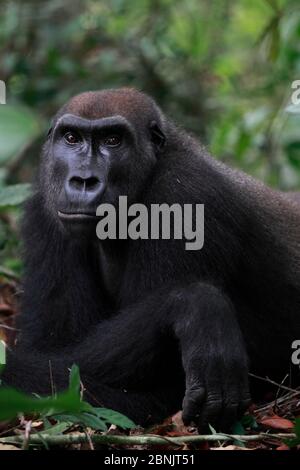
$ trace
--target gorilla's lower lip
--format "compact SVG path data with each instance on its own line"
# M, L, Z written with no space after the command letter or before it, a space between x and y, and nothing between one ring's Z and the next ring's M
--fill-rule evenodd
M98 219L95 213L74 212L66 212L58 211L58 215L60 219L67 221L75 221L73 222L79 221L77 222L84 221L94 221Z

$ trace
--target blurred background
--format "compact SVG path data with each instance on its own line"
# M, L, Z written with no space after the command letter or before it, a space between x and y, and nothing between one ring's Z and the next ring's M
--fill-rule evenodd
M41 145L53 114L71 96L82 91L121 86L134 86L152 95L170 117L200 138L217 158L242 169L271 185L285 190L300 188L300 116L298 108L291 106L292 82L300 77L300 0L76 0L8 1L0 0L0 79L6 83L7 104L0 107L0 275L13 278L19 275L22 268L19 255L18 221L20 214L20 205L30 190L28 183L32 180L38 161Z

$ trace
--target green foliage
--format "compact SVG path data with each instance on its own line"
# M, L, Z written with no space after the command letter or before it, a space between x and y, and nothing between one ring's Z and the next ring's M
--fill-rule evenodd
M124 86L135 86L154 96L169 116L200 137L216 157L282 189L296 189L300 187L300 136L299 132L300 106L291 103L292 81L300 78L300 9L299 0L138 0L44 0L42 7L34 0L11 0L0 4L0 79L6 82L8 104L0 106L0 275L8 277L21 274L19 237L16 228L19 222L21 204L30 192L29 182L37 162L43 137L53 113L71 96L84 90ZM18 413L41 413L47 433L61 433L75 423L103 431L110 422L126 428L134 425L118 413L100 408L94 408L79 399L79 370L73 367L68 391L54 397L37 399L11 390L0 389L0 419L10 419ZM292 445L300 444L300 421L296 420L295 430L298 438ZM242 422L237 424L236 435L245 427L256 425ZM50 422L54 415L57 425Z
M17 213L12 213L11 210L23 203L30 193L30 184L26 183L20 183L12 185L7 185L6 181L15 164L27 147L40 133L40 126L37 117L30 111L26 108L21 106L0 105L0 139L1 143L0 150L0 214L5 215L0 220L0 262L12 270L19 273L21 265L18 254L18 242L14 228L15 226L13 219ZM5 217L6 211L10 211L9 215Z
M296 418L294 428L293 430L296 435L297 436L293 439L284 440L285 444L292 448L300 445L300 418Z
M184 0L132 0L73 0L57 1L45 0L41 9L34 0L12 0L0 6L0 79L6 81L8 105L0 105L0 185L27 183L30 179L37 162L42 140L52 115L69 97L84 90L124 86L135 86L153 95L168 115L201 138L218 158L282 189L295 189L300 188L299 107L291 104L292 82L299 78L300 5L298 0ZM19 246L11 223L0 229L0 237L6 236L5 244L0 241L0 263L9 268L19 255ZM7 206L6 211L13 220L18 212Z
M30 194L31 184L19 184L0 187L0 211L8 207L17 206L24 202Z
M3 166L8 160L12 160L25 146L39 134L40 130L37 118L25 108L21 108L17 106L12 106L8 105L0 105L0 139L1 143L0 152L0 166Z
M299 137L294 131L293 117L283 112L292 92L291 85L300 68L298 45L300 37L300 8L297 0L234 0L230 2L223 0L158 0L154 1L90 0L55 2L46 0L38 14L35 2L13 0L2 7L0 19L0 70L7 85L9 106L0 107L1 112L14 112L20 102L46 120L68 97L83 90L128 85L136 86L155 96L167 113L203 139L219 157L283 188L300 186L299 171L288 157L287 139L298 141ZM13 140L8 132L3 148L16 145L15 155L23 144L18 142L23 134L15 130ZM35 133L36 126L30 117L27 123ZM260 117L256 123L248 125L248 119ZM21 124L25 119L20 116L15 119Z
M107 425L113 424L120 427L124 429L130 429L135 426L133 422L126 417L120 413L109 409L104 408L100 408L90 407L90 409L84 412L80 413L73 413L72 415L66 414L53 415L52 418L61 423L79 424L96 430L103 431L107 431Z
M133 422L120 413L109 409L92 407L90 404L82 400L80 396L80 378L78 366L73 365L70 373L69 386L67 390L52 397L42 398L32 397L11 388L0 388L0 421L15 419L19 414L32 415L37 415L44 421L47 434L51 433L62 433L74 424L77 424L97 430L106 431L107 425L114 424L124 429L129 429L135 426ZM59 424L52 426L50 422L54 420Z
M52 414L64 411L75 412L79 412L86 409L86 404L80 400L80 396L78 386L80 387L80 383L77 366L73 366L70 375L70 382L68 390L59 394L55 397L43 398L34 398L11 388L0 388L0 421L11 419L15 418L19 413L32 414L48 412Z

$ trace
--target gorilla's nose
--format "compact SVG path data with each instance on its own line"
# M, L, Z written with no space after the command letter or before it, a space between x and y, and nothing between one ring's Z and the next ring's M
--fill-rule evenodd
M78 198L85 200L92 200L99 199L103 193L105 189L105 184L99 180L99 178L95 176L84 177L80 176L72 176L67 180L65 188L67 196L71 200L78 200Z
M96 191L99 187L101 184L98 178L93 176L86 178L85 178L78 176L73 176L73 177L69 179L68 184L70 190L73 191L80 191L78 192L87 191Z

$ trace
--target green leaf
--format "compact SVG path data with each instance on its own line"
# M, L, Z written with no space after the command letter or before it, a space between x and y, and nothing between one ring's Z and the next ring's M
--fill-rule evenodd
M70 414L72 415L66 414L52 415L52 418L61 423L66 423L77 424L97 430L103 431L107 431L107 427L104 421L93 415L88 413L80 413L76 414Z
M296 418L294 427L293 431L295 432L296 436L296 438L290 439L286 439L282 441L287 445L292 448L293 447L300 445L300 418Z
M241 421L240 421L244 428L258 429L258 425L254 416L250 414L245 414L241 419Z
M64 421L64 422L59 423L54 425L50 427L46 427L45 431L42 431L42 433L44 432L48 435L58 435L63 433L69 429L72 425L72 424L73 423Z
M296 446L300 445L300 436L299 438L289 439L283 439L283 443L287 445L292 448L292 447L296 447Z
M217 434L217 432L213 426L209 424L208 425L210 430L212 434Z
M73 365L71 369L69 381L69 389L61 393L54 397L44 398L37 398L18 391L11 388L0 388L0 421L12 419L16 417L19 413L28 414L41 414L45 423L45 428L52 433L64 432L72 424L78 424L98 430L103 431L107 431L107 424L114 424L124 429L130 429L136 426L134 423L119 412L104 408L95 408L88 403L80 400L80 376L78 366ZM49 417L53 418L63 426L57 427L49 427Z
M0 421L12 419L16 417L19 413L30 414L46 414L49 416L63 412L76 413L86 410L87 404L81 401L78 384L80 385L80 380L78 368L77 366L73 366L70 375L70 384L69 389L60 393L54 397L49 397L37 398L18 391L12 388L0 388Z
M296 418L294 427L294 431L298 439L299 438L300 440L300 418Z
M246 433L243 424L239 421L237 421L233 427L232 434L237 435L243 435ZM237 439L235 439L233 443L235 445L241 447L245 447L245 443Z
M298 170L300 169L300 141L289 142L285 147L286 153L289 161L292 166Z
M30 184L15 184L17 185L12 185L0 188L0 210L7 207L16 206L24 202L30 194L31 186Z
M3 276L10 279L16 279L18 277L16 273L8 268L0 265L0 276ZM0 236L1 238L1 234ZM0 242L1 244L1 240Z
M45 423L45 428L54 432L58 429L62 429L66 430L72 424L78 424L98 430L107 431L107 424L114 424L127 430L136 426L133 422L119 412L103 408L94 408L88 403L80 400L80 377L78 365L73 365L70 372L68 390L63 392L54 397L40 398L36 398L18 391L11 388L0 388L0 421L12 419L16 417L19 413L28 414L43 414L42 418ZM48 426L50 425L49 416L59 422L65 424L60 428L53 428Z
M17 154L39 134L40 130L40 126L37 117L25 108L6 105L0 105L0 140L1 144L0 149L0 165L3 165L9 159Z
M135 423L131 420L122 414L116 411L110 409L104 408L93 408L93 413L99 418L103 419L106 423L113 424L124 429L130 429L136 427Z
M73 364L73 365L70 372L69 385L69 390L76 394L78 394L80 391L80 376L79 369L77 365Z
M63 411L76 412L82 410L80 399L80 397L74 397L74 395L69 393L69 391L63 392L54 398L35 398L11 388L0 389L0 421L12 419L16 417L19 413L30 414L42 413L50 409L49 414L59 413Z
M268 56L269 60L273 62L275 62L278 57L280 48L280 38L279 23L280 17L279 17L277 18L276 18L273 24L271 33L270 34L270 42Z

